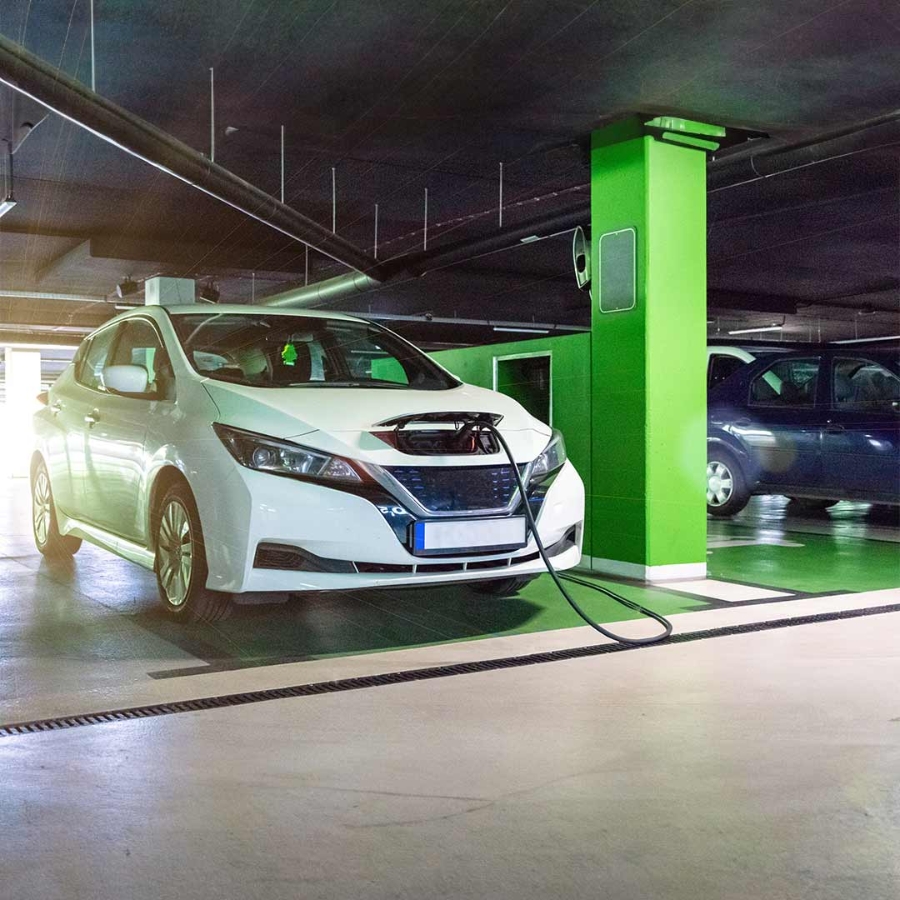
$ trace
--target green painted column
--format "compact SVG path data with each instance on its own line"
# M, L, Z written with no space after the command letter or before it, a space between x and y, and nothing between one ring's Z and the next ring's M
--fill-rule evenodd
M591 569L652 581L705 576L706 566L706 149L715 149L715 142L661 129L650 135L641 120L629 120L593 133L591 149L591 258L592 262L591 413L590 545L584 551ZM715 127L666 118L663 126L713 136L725 132Z

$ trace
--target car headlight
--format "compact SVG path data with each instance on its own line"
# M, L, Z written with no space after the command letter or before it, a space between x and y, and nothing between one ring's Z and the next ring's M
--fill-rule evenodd
M559 470L567 460L563 434L554 428L549 444L535 461L532 467L531 476L532 481L541 479Z
M293 443L272 438L215 423L213 429L231 454L241 465L254 470L295 477L332 481L360 483L363 479L348 460L304 447Z

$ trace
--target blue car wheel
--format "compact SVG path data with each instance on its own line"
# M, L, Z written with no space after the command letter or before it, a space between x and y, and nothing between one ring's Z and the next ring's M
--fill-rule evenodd
M728 517L740 512L746 505L750 497L750 493L739 465L731 455L722 449L715 448L708 451L706 500L709 514L718 517Z

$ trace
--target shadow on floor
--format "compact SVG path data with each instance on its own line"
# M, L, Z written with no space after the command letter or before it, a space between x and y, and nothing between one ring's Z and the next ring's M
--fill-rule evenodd
M135 614L130 621L204 662L205 666L194 666L148 673L157 678L299 661L307 659L419 646L431 643L479 638L522 628L541 611L541 606L519 597L499 598L481 595L463 586L424 590L415 589L324 593L298 596L281 605L236 606L230 618L213 625L174 623L158 606Z

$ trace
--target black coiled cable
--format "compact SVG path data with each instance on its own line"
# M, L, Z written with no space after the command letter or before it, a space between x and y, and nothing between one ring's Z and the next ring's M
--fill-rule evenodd
M661 615L598 584L567 574L561 575L555 570L547 554L539 534L535 519L527 499L526 489L511 450L499 430L491 424L479 423L481 428L490 432L497 440L510 462L516 483L523 501L525 516L542 560L561 593L576 613L591 627L604 636L620 643L632 645L646 645L666 640L672 634L673 628L671 622ZM663 626L663 632L658 635L644 638L634 638L616 634L592 620L573 598L563 583L563 579L570 582L596 591L607 596L626 607L658 622Z

